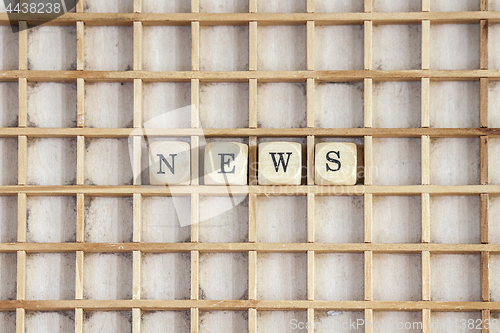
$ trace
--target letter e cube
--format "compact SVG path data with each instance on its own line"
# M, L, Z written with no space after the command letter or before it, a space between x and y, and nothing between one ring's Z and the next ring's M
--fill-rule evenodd
M247 185L248 147L248 145L234 142L213 142L206 145L205 152L204 166L205 172L204 179L205 185L218 185L222 184L235 185Z

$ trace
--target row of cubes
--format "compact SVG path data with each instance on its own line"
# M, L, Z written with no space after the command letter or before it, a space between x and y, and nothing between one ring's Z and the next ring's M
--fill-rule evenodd
M302 178L302 144L294 142L268 142L259 144L258 181L259 185L300 185ZM208 143L205 149L204 178L205 185L246 185L248 174L248 145L236 142L216 142ZM150 144L149 153L150 164L149 169L151 185L189 185L191 181L191 151L189 143L174 141L161 141ZM320 143L315 146L315 181L317 185L355 185L357 180L357 149L354 143Z

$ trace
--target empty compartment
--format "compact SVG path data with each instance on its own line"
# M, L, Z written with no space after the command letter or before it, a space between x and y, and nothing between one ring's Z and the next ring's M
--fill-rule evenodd
M147 13L191 13L191 2L184 0L142 0L142 12Z
M105 332L109 332L132 333L132 315L131 311L109 311L103 312L97 311L95 312L84 312L83 329L83 333Z
M85 41L84 45L85 59L85 70L114 71L133 70L133 26L85 26ZM112 39L113 43L108 42Z
M77 107L77 88L76 83L39 82L38 82L28 82L28 89L27 114L27 125L31 127L59 127L63 128L70 127L76 127Z
M26 300L67 300L74 299L75 295L76 254L72 253L41 253L37 254L28 254L26 257Z
M84 12L101 13L130 13L133 11L133 7L134 1L132 0L109 0L104 2L97 0L88 0L84 2Z
M202 26L200 29L200 70L205 71L246 71L249 67L249 28L245 26Z
M315 223L315 242L320 243L352 243L363 242L364 221L363 210L363 196L315 196L315 215L314 219Z
M6 25L0 27L0 47L4 50L9 52L4 52L0 53L0 70L17 70L19 67L19 33L13 33L13 30L12 26ZM4 7L4 3L1 3L1 7ZM3 9L2 12L6 12ZM17 26L15 30L18 30Z
M421 25L375 25L373 28L373 68L379 70L412 70L421 68Z
M141 332L146 333L190 333L190 315L189 311L143 311L141 319Z
M466 243L480 243L480 200L479 196L431 196L430 207L430 238L431 242L440 243L453 243L451 244Z
M257 7L259 12L264 13L298 13L306 11L306 0L290 0L286 1L274 0L257 0Z
M190 283L191 279L190 275L191 263L189 253L148 253L142 255L141 266L141 299L171 300L190 299Z
M142 124L145 129L152 128L189 128L191 125L191 87L190 83L180 82L144 82L142 96L143 104Z
M421 123L421 84L418 82L375 82L373 85L373 127L392 128L401 128L420 127Z
M500 107L500 82L494 81L489 81L488 98L488 109L491 111L488 114L488 127L499 128L500 126L500 112L491 112L493 110L498 110Z
M314 332L319 333L329 333L333 332L346 333L364 333L364 311L343 311L331 310L329 311L315 310L314 315Z
M257 196L257 238L258 242L269 243L298 243L307 241L307 224L306 220L307 204L307 198L304 196L273 196L269 197L263 196Z
M373 333L394 332L398 332L413 333L422 332L423 326L422 315L421 311L406 312L400 311L373 311L373 322L364 324L369 328L373 328Z
M373 138L373 161L372 172L374 185L415 185L420 184L421 166L421 140L414 138Z
M9 312L3 311L1 312L0 313L0 324L2 328L2 331L6 333L15 333L16 331L16 313L13 311Z
M422 9L421 2L413 0L373 0L373 10L376 12L420 12Z
M300 327L305 328L307 321L307 311L257 311L257 333L261 333L274 332L278 333L293 332Z
M306 108L306 83L284 83L259 83L257 91L257 117L258 127L267 128L303 128L307 125L306 121L307 117Z
M364 65L364 29L362 25L320 25L315 27L314 60L315 70L362 70Z
M0 253L0 300L16 300L17 282L17 253ZM5 314L4 312L0 312L0 324L2 320L1 314ZM10 318L5 317L4 320L8 320Z
M52 26L42 25L44 26L31 27L28 31L28 70L76 70L77 64L77 47L76 26Z
M0 163L0 185L17 185L18 181L18 142L17 138L0 138L0 156L3 157Z
M305 300L307 297L307 285L306 281L307 269L307 255L304 253L259 253L257 259L257 299L266 300Z
M0 196L0 243L7 243L16 242L17 238L17 227L18 223L17 218L18 211L17 196Z
M257 46L257 62L258 70L263 71L294 71L306 69L306 29L305 25L298 25L294 26L259 26L257 32L258 43Z
M143 45L142 52L143 70L150 71L187 71L191 70L191 26L143 26Z
M430 90L430 127L445 128L465 128L470 127L475 128L479 127L479 114L480 100L479 81L431 81Z
M314 110L315 127L324 128L359 128L364 126L363 99L363 82L321 82L315 84L314 104L315 112Z
M83 284L83 299L106 300L123 300L132 298L132 257L131 253L122 253L118 254L106 253L90 253L85 255L84 261Z
M480 1L476 0L456 0L452 2L445 0L433 0L430 7L431 11L440 11L444 12L459 11L480 11ZM490 3L494 2L498 0L490 0ZM497 10L490 7L489 10Z
M85 241L93 243L111 242L116 243L124 243L132 241L133 225L133 202L132 197L91 197L87 196L85 199L84 229L85 233Z
M112 128L116 128L133 127L134 88L133 83L119 83L96 82L85 84L85 127Z
M212 333L221 332L248 332L248 311L200 311L199 320L199 324L200 332Z
M200 13L243 13L249 11L249 0L200 0L199 4L200 6Z
M199 110L201 126L204 128L243 128L248 127L249 121L248 111L249 109L249 87L248 83L200 83L200 110Z
M337 1L325 0L315 0L314 5L314 9L316 13L338 13L359 12L364 12L364 0Z
M25 333L51 332L56 333L64 333L71 332L75 330L75 324L74 311L45 312L37 312L27 311L25 317L25 326L26 328Z
M444 312L434 311L431 316L431 322L429 323L430 329L441 333L454 333L458 331L466 333L476 333L481 331L482 316L480 311L474 312ZM494 324L494 314L492 313L490 324L492 330L489 332L499 332L493 328L495 326L499 326Z
M480 267L480 255L472 254L431 254L430 262L431 284L431 301L481 301Z
M86 185L128 185L132 184L133 176L128 144L127 139L93 139L87 138L85 148L85 170L84 172Z
M217 300L233 300L248 299L248 255L245 253L202 253L200 256L200 268L199 287L200 299Z
M488 214L489 220L489 231L488 229L489 239L490 243L500 244L500 197L494 196L489 196L489 210Z
M19 86L18 82L0 82L0 127L16 127L18 126Z
M199 210L200 211L199 236L200 242L212 242L216 243L233 242L248 242L248 198L241 196L227 196L223 197L201 196Z
M432 24L430 31L430 69L439 70L447 70L458 69L462 70L475 69L479 69L479 24Z
M479 184L480 178L479 165L480 161L479 156L479 138L431 138L430 143L430 183L433 185L472 185Z
M189 195L185 197L144 197L142 200L142 237L141 241L146 242L174 242L189 242L191 235L190 227L191 219L191 199Z
M375 253L373 256L373 299L379 301L418 301L422 299L422 265L421 256L416 254L397 254Z
M421 239L421 196L373 196L373 220L372 235L374 243L418 243Z
M27 183L30 185L72 185L76 184L76 179L77 149L76 138L28 138L27 143Z
M65 242L76 242L76 231L77 217L76 196L27 196L27 227L26 238L28 242L58 243Z
M364 255L355 253L326 253L322 254L318 253L315 256L315 270L314 277L315 291L314 300L345 301L364 300Z

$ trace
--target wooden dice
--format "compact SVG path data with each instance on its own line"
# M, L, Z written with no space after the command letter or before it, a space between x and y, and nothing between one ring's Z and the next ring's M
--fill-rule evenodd
M205 149L204 170L205 168L204 181L205 185L219 185L223 184L232 185L247 185L248 145L234 142L214 142L212 143L208 143Z
M150 144L149 151L149 163L150 185L190 185L190 174L191 170L190 163L191 158L190 153L190 146L188 143L175 141L163 141Z
M318 185L352 185L356 184L357 176L357 149L354 143L333 142L329 143L320 143L315 146L315 183Z
M268 142L259 144L258 161L258 185L300 185L302 177L302 144L294 142ZM214 142L206 144L204 160L204 185L246 185L248 170L248 146L237 142ZM330 142L328 143L320 143L315 146L315 184L320 185L355 185L357 180L357 148L354 143ZM190 147L188 143L174 141L152 142L149 153L150 165L150 185L187 185L191 183Z
M270 185L274 184L283 185L300 185L301 181L301 169L302 163L301 144L293 142L267 142L259 145L258 181L259 185Z

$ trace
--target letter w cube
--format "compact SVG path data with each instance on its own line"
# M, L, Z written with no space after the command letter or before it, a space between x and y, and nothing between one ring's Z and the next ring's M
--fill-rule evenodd
M270 185L274 184L283 185L301 185L301 161L302 157L301 150L301 144L293 142L267 142L259 145L259 156L258 179L259 185Z

